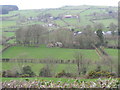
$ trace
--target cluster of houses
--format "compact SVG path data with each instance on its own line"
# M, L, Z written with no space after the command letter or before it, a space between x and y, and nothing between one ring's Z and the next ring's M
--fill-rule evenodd
M102 31L103 35L111 35L112 33L112 31L105 31L107 32ZM76 31L75 33L74 31L74 36L78 35L82 33L81 31ZM97 34L96 31L93 33ZM117 33L117 31L114 32Z
M74 15L68 14L67 15L57 16L55 17L51 16L47 16L47 17L43 15L44 16L34 17L30 17L26 19L29 20L34 20L32 21L36 20L40 20L43 21L44 17L45 18L52 20L57 20L63 18L78 18L78 15Z

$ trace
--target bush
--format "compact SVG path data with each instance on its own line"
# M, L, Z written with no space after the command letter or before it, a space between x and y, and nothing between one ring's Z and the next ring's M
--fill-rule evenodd
M42 68L39 74L39 76L44 77L51 77L52 76L51 71L48 65L46 65L46 66Z
M98 65L95 71L97 72L101 71L101 66Z
M106 71L92 71L88 73L87 78L95 78L104 77L108 78L111 77L115 77L116 75L117 74Z
M20 74L16 71L8 70L7 71L3 71L2 73L2 77L18 77L19 75Z
M63 69L62 71L56 74L55 77L59 78L62 77L70 77L74 76L70 73L66 73Z
M88 70L84 67L82 71L83 71L82 74L85 75L87 71Z
M35 76L35 73L32 71L30 66L25 66L24 68L23 66L23 70L22 75L24 75L22 76L27 75L27 78L28 76L31 77Z
M21 77L30 77L30 75L28 74L22 74Z

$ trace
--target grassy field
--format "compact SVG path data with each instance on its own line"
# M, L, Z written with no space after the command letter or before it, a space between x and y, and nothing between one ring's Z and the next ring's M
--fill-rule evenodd
M50 57L53 58L67 60L72 59L70 60L74 59L74 53L77 51L79 51L83 53L83 55L86 59L95 60L99 60L99 56L97 55L95 50L91 49L93 50L85 49L76 49L60 48L47 48L46 46L42 45L39 47L30 47L18 46L12 47L8 49L4 52L3 53L3 58L15 58L19 57L18 58L23 55L24 56L30 58L37 58L42 59ZM112 56L117 57L118 55L118 50L116 49L105 49L109 55L110 54Z
M15 33L13 32L3 32L2 35L4 35L6 37L10 37L15 36Z
M95 50L79 49L75 49L59 48L46 48L46 46L41 46L37 48L38 47L34 48L36 47L26 47L20 46L16 46L14 47L9 48L4 52L3 53L3 58L14 58L21 57L21 55L25 55L25 57L27 56L29 58L37 58L42 59L50 57L58 59L69 60L69 59L73 60L74 58L74 53L77 51L81 51L83 53L84 57L86 57L88 59L94 60L98 60L99 58L100 57L96 54Z
M16 70L20 71L20 68L23 66L27 66L27 65L31 66L32 70L34 71L36 75L39 75L40 70L45 66L46 66L46 64L36 63L21 63L13 62L15 63L11 62L3 62L2 65L2 70ZM57 73L62 71L63 70L67 71L65 72L73 73L73 74L77 73L77 68L76 64L50 64L49 62L49 68L51 69L51 73L54 75Z
M119 54L119 50L115 49L105 49L105 50L114 61L118 62L118 61L119 57L118 59Z
M75 59L74 56L75 51L81 51L83 54L85 59L88 59L92 61L90 62L100 60L100 57L96 54L95 50L76 49L57 48L47 48L44 46L42 46L38 48L32 47L28 47L16 46L14 47L8 48L7 50L3 52L3 58L32 58L47 59L47 58L52 59L56 59L54 58L59 59L68 60ZM16 61L14 62L3 62L2 65L3 65L2 68L4 70L8 70L12 69L12 70L21 68L23 66L27 65L31 66L33 71L38 75L39 75L39 71L48 63L44 64L38 63L19 63ZM52 71L51 71L54 75L59 72L63 70L67 71L65 72L73 73L77 73L77 65L75 64L55 64L49 63L49 65ZM116 66L116 62L118 61L118 50L116 49L105 49L105 50L110 56L114 61L113 64L113 66ZM90 65L88 71L94 70L96 67L96 65ZM109 68L108 66L104 66L103 69L105 69L105 70ZM115 67L114 70L116 69Z
M66 26L66 24L61 20L54 20L54 24L55 23L58 25L62 26Z
M16 21L2 21L2 26L0 26L0 29L2 27L6 27L15 26L16 25Z
M107 27L111 24L109 23L113 23L117 24L117 20L113 19L105 19L103 20L95 20L95 22L102 23L104 23L102 24L106 26L104 27Z

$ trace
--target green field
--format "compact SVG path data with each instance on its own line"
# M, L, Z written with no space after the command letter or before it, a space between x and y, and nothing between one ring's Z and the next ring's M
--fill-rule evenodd
M16 25L16 21L2 21L2 26L0 26L0 28L3 27L1 28L6 27L15 26Z
M102 24L106 26L104 27L107 27L111 24L109 23L113 23L118 24L117 20L113 19L105 19L103 20L95 20L95 22L102 23L104 23Z
M39 75L40 70L47 64L35 63L24 63L10 62L3 62L2 65L2 70L18 70L19 71L22 66L27 66L27 65L31 66L32 70L34 71L36 75ZM63 71L61 70L65 70L66 72L73 73L73 74L77 73L77 68L76 64L49 64L51 71L51 72L54 76L56 73Z
M85 59L88 59L92 61L90 62L100 60L100 57L97 55L95 50L79 49L74 49L58 48L47 48L44 46L38 47L40 48L32 47L26 47L20 46L16 46L14 47L8 48L7 50L3 52L3 58L31 58L48 59L48 58L51 59L55 59L70 60L68 59L72 60L75 59L74 56L75 51L81 51L83 54ZM15 68L19 70L19 68L21 68L23 66L27 65L31 66L33 71L38 75L40 70L48 63L44 64L38 63L18 63L18 61L13 62L11 61L7 62L3 62L2 65L2 69L4 70L8 70L12 69L14 70ZM75 64L51 64L53 63L49 64L50 67L52 71L51 71L54 75L59 72L63 70L66 70L64 71L71 73L75 73L73 74L77 73L77 65ZM114 60L113 65L114 66L116 66L116 62L118 61L118 50L116 49L105 49L105 50L111 57ZM94 70L96 67L96 65L90 65L88 71ZM108 66L106 66L102 68L104 69L104 70L108 68ZM116 69L115 67L114 70Z
M15 33L13 32L3 32L2 34L6 37L10 37L15 36Z
M46 46L42 45L39 47L30 47L18 46L12 47L8 49L4 52L3 53L3 58L18 58L23 55L24 56L25 54L25 58L27 55L27 58L35 58L44 59L49 57L59 59L67 60L71 59L70 60L74 59L74 53L77 51L79 51L83 53L83 55L86 59L95 60L99 60L99 56L97 55L95 50L93 49L88 50L90 49L76 49L60 48L47 48ZM116 49L104 49L108 52L107 53L114 57L117 57L118 55L118 50Z
M74 53L77 51L81 51L83 54L85 58L92 60L98 60L99 58L100 57L96 54L95 50L79 49L75 49L59 48L46 48L46 46L41 46L37 48L38 47L34 48L36 47L26 47L20 46L16 46L14 47L9 48L4 52L3 53L3 58L14 58L21 57L21 55L25 55L25 57L27 56L29 58L35 58L44 59L50 57L58 59L69 60L69 59L72 60L74 59Z

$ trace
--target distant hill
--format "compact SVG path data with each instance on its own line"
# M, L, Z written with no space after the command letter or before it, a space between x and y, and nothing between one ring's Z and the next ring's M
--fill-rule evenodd
M0 5L0 14L8 14L9 12L10 11L14 11L20 9L15 5Z

